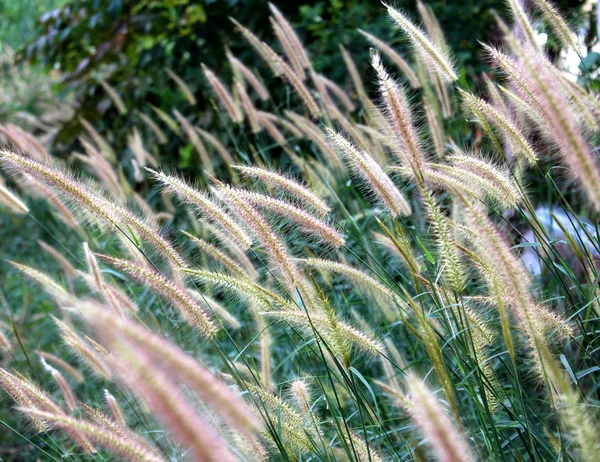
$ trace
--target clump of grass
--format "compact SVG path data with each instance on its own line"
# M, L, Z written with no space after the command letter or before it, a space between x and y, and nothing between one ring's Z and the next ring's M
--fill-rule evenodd
M284 105L260 77L262 69L251 69L227 51L234 82L202 67L221 111L223 130L211 133L174 108L168 112L150 106L159 123L139 110L141 125L130 129L127 144L135 157L134 172L119 166L121 148L81 118L88 137L82 140L87 180L68 172L32 135L10 124L0 130L20 151L0 150L0 162L14 175L0 187L0 202L15 222L32 219L48 233L40 243L49 268L13 257L9 271L11 303L23 290L21 312L9 302L10 322L0 321L1 385L46 443L38 449L57 457L80 457L51 428L63 432L85 457L106 450L128 460L428 460L593 460L600 446L597 428L597 272L598 234L585 217L594 217L600 204L599 166L589 139L598 126L596 102L586 90L566 81L535 40L535 29L520 1L509 1L515 24L499 24L509 51L483 46L509 83L486 78L486 95L476 96L464 87L432 9L418 2L423 27L388 5L387 13L412 44L411 56L400 55L392 46L361 30L363 36L402 71L411 89L393 80L377 53L372 54L373 78L361 78L349 52L340 48L354 91L317 73L299 35L276 7L270 4L275 48L234 20L235 25L275 77L282 77L293 95ZM164 148L169 137L158 124L187 139L202 161L202 182L197 186L163 170L151 153ZM546 0L533 1L565 48L572 46L567 23ZM42 224L28 195L42 195L57 215ZM542 214L545 206L552 218L561 208L572 227L561 226L566 246ZM139 184L151 180L163 188L161 196L136 194L127 179ZM23 275L42 287L40 308L28 306L31 287L21 283ZM181 77L166 71L191 105L197 96ZM541 272L530 274L520 252L539 256ZM118 94L105 82L103 86L119 110L125 111ZM83 374L66 359L70 351L86 369ZM555 152L568 167L557 177ZM456 114L466 122L457 129L449 118ZM166 219L181 230L160 229ZM371 100L371 79L381 107ZM42 361L32 362L29 351L36 351ZM72 240L82 251L68 252ZM565 179L582 188L565 188ZM54 226L56 217L68 226Z

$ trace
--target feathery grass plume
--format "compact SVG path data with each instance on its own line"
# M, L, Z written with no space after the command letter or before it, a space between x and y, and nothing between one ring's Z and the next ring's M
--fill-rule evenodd
M424 178L431 182L452 188L456 187L476 197L480 197L482 191L504 209L510 209L523 202L522 194L514 184L506 170L473 155L458 154L447 158L453 165L430 163L426 165Z
M426 97L424 97L423 102L427 123L437 158L442 160L445 150L444 138L445 138L442 125L438 119L437 114Z
M533 5L539 10L550 25L559 40L565 48L569 48L573 50L577 50L572 31L556 7L546 0L533 0Z
M297 55L293 45L288 37L278 22L271 17L270 22L274 33L290 63L293 70L301 81L305 81L307 76L304 70L304 67L300 61L300 57Z
M274 51L264 42L254 35L250 30L246 28L233 18L229 17L239 31L260 56L267 64L271 70L274 76L278 77L282 75L282 71L277 62L273 60Z
M106 389L104 389L104 395L105 401L108 407L112 417L117 424L124 428L128 428L127 424L120 406L118 402L114 396Z
M50 373L55 382L61 391L64 398L67 409L72 412L77 408L77 404L76 399L71 388L66 380L62 374L56 369L48 364L42 357L41 360L43 366L46 371Z
M159 452L139 435L130 430L125 423L121 424L100 410L87 405L81 402L81 406L83 410L91 420L91 423L103 428L112 433L115 433L120 439L125 440L129 445L141 447L150 454L154 454L159 460L163 460L163 455Z
M181 125L184 132L188 140L193 146L200 158L202 168L210 174L213 174L212 162L198 134L192 125L180 112L173 108L173 113Z
M351 170L362 180L368 184L370 192L374 194L383 206L390 212L393 217L411 215L411 210L410 205L379 165L365 152L361 152L346 139L341 135L328 128L329 139L332 145L341 152L343 156L347 161Z
M31 391L24 384L22 379L10 373L4 369L0 367L0 386L19 406L36 407L40 407L44 408L51 407L58 407L46 395L42 393L38 396L33 392L33 397ZM36 417L32 417L31 420L37 432L42 432L46 431L48 427L45 421ZM50 403L50 406L46 403Z
M370 333L366 333L343 322L339 321L333 326L327 314L308 314L299 310L291 311L269 311L261 312L262 315L279 321L289 323L303 329L308 333L312 333L314 329L327 340L331 339L337 333L348 343L355 347L359 350L372 356L376 356L383 350L383 345ZM336 345L337 341L331 344Z
M541 50L536 38L536 34L529 18L523 7L521 0L507 0L515 22L518 28L516 34L537 51L541 51Z
M286 201L273 198L269 196L246 190L236 189L235 193L239 199L245 201L255 207L261 209L265 209L279 216L284 217L292 221L296 224L303 230L318 237L323 242L331 245L336 248L342 247L346 242L339 232L334 229L320 219Z
M32 408L23 407L19 410L29 416L39 418L51 423L55 426L66 431L77 432L83 435L98 444L123 457L127 460L139 462L163 462L167 460L160 456L154 451L150 451L145 447L134 441L124 438L122 434L111 430L103 426L97 425L82 419L78 419L62 414L48 412Z
M401 259L414 278L418 278L421 271L421 266L414 252L411 239L400 225L397 223L394 232L389 229L377 218L378 225L385 231L385 236L378 233L373 233L379 243L383 245L393 252L397 254Z
M219 381L203 366L192 357L183 352L180 348L143 327L131 321L123 319L115 321L110 312L96 305L88 305L81 309L86 320L116 352L120 358L126 357L128 362L130 355L125 347L131 346L134 351L141 354L153 364L152 370L163 369L169 372L171 377L183 382L233 426L240 431L250 434L260 426L258 419L245 404L242 399L236 396L233 391ZM128 345L121 345L123 341Z
M108 201L101 196L91 191L88 186L74 179L70 175L52 167L7 151L0 151L0 159L15 170L27 173L43 182L56 191L67 198L75 204L83 208L102 222L110 226L117 227L119 223L125 224L135 231L170 263L172 269L175 275L178 268L185 266L184 260L170 243L163 238L150 224L141 220L129 211L115 204Z
M185 231L180 230L195 246L202 251L203 255L207 255L213 260L221 265L234 276L252 279L252 275L248 274L246 270L231 257L214 245L204 240L190 234Z
M243 266L247 274L254 280L258 278L258 273L253 263L236 241L231 238L230 235L218 228L213 226L206 222L203 222L203 228L206 229L213 236L226 248L228 252L239 264Z
M165 68L165 71L168 75L175 83L185 97L188 102L193 106L195 106L197 102L195 97L194 97L193 93L187 84L179 76L174 73L171 69Z
M402 29L425 62L434 69L439 76L445 80L451 82L457 80L458 78L454 71L449 58L444 51L440 49L433 43L432 38L428 37L427 34L409 20L404 14L388 5L385 5L389 14L396 24Z
M34 137L18 126L13 124L8 124L4 125L0 125L0 132L10 143L18 148L18 149L34 159L44 162L49 162L52 158L43 146Z
M312 403L311 396L311 391L309 385L305 379L298 379L293 381L290 385L290 392L301 414L305 416L305 419L311 412L311 407Z
M205 194L194 188L184 181L174 176L167 175L163 172L149 169L149 171L160 183L181 200L192 204L200 213L207 220L214 225L222 229L234 239L242 249L247 249L252 244L252 240L242 228L218 205Z
M259 346L260 352L259 360L260 380L262 387L267 390L271 390L273 388L272 367L272 343L269 329L265 322L264 318L260 316L256 317L257 325L257 331L260 332Z
M368 98L365 88L356 65L351 56L348 52L343 46L344 45L338 44L344 62L349 75L351 79L359 100L362 102Z
M43 241L39 240L37 242L39 246L55 260L59 265L62 269L64 273L68 278L72 278L77 277L77 272L70 262L55 248Z
M311 65L308 55L296 33L280 11L273 3L269 3L269 8L277 23L285 34L287 39L292 47L295 57L304 69L309 69Z
M533 91L548 117L548 121L552 130L553 140L572 171L585 190L596 211L600 210L600 170L591 150L579 128L576 120L569 108L567 100L557 86L552 74L543 66L538 65L540 58L524 50L521 58L530 72L528 74Z
M133 304L124 293L121 298L115 294L116 290L106 284L103 279L102 275L95 256L90 250L86 241L83 245L85 258L88 266L89 274L89 280L93 283L93 287L113 309L117 313L121 316L124 316L122 302L126 300L126 305L131 311L130 306ZM133 312L137 311L136 308Z
M509 308L511 308L523 328L530 338L536 338L542 336L538 333L548 333L557 328L559 336L566 337L572 336L571 327L555 315L535 303L529 290L530 280L523 265L517 259L506 242L485 214L477 206L462 199L466 210L466 221L468 225L478 238L474 242L478 250L478 255L487 267L496 274L494 284L500 284ZM504 304L504 299L499 301Z
M4 185L0 184L0 204L6 207L13 212L19 214L26 214L30 212L26 204L13 192L8 189Z
M386 43L373 35L359 28L358 32L362 35L376 48L396 65L406 78L411 88L416 89L420 88L421 85L416 75L408 63L391 47Z
M388 302L394 302L400 300L391 289L374 278L357 269L345 264L330 260L315 258L296 259L301 265L314 269L326 272L330 272L341 275L354 283L359 287L375 295L381 295L385 297Z
M432 196L428 191L424 191L424 201L432 231L441 260L442 267L440 270L449 286L452 290L460 294L465 288L466 273L459 250L455 244L455 238L452 233L453 229L448 224L446 218Z
M98 352L85 341L66 324L55 317L52 317L59 330L59 333L63 341L77 356L84 363L97 375L102 378L108 379L112 376L104 359L100 356Z
M411 113L406 96L400 87L389 75L385 70L381 62L380 56L375 52L371 59L371 64L377 73L380 93L386 109L386 114L392 125L398 139L402 146L403 156L404 160L412 169L416 178L420 179L420 173L423 169L424 157L420 147L418 137L414 127Z
M354 460L357 462L384 462L385 459L380 456L373 447L372 443L367 442L364 438L351 431L341 433L341 435L345 441L344 451L343 455L349 458L348 460ZM343 457L341 453L339 457Z
M282 190L290 194L295 198L301 200L304 204L308 206L321 216L327 215L331 210L329 206L306 186L289 177L267 169L253 166L233 165L234 169L240 172L246 177L255 179L271 187Z
M254 73L246 66L239 60L232 55L228 50L226 54L231 65L237 73L238 72L243 77L245 81L249 83L254 90L262 101L267 101L270 97L268 90Z
M409 391L408 397L410 413L416 424L428 441L436 455L436 459L442 462L468 462L474 460L463 434L459 431L446 413L441 404L435 397L421 379L410 373L406 380Z
M64 411L47 395L42 391L33 383L20 374L14 375L5 370L0 367L0 385L20 406L24 406L42 412L48 412L56 415L65 416ZM67 434L83 451L87 455L94 453L95 449L85 435L75 429L68 429ZM30 416L37 430L41 432L48 429L47 420L38 416Z
M164 144L169 140L165 134L153 120L149 116L145 114L140 111L136 111L137 114L148 127L154 134L157 138L159 144Z
M232 462L236 460L234 456L212 428L197 414L192 403L184 397L173 378L172 371L155 367L156 357L147 353L142 344L112 337L110 341L114 343L115 351L119 353L111 362L113 369L127 387L145 400L152 414L160 422L172 433L174 439L184 447L191 460L213 462ZM111 335L108 329L102 331L105 336Z
M147 286L156 293L160 295L172 305L188 323L199 330L202 334L208 338L212 338L217 332L217 328L200 306L189 296L184 287L176 283L172 282L156 271L148 268L142 267L130 261L116 258L101 254L96 254L97 258L116 269L125 273L130 277Z
M326 90L330 91L337 99L347 110L351 112L355 110L355 106L350 97L341 87L331 80L324 76L320 74L316 75L320 80L324 86Z
M267 132L276 143L282 146L286 145L287 141L284 135L270 119L266 117L264 111L257 111L257 117L260 124Z
M202 68L205 75L215 94L227 112L229 116L234 123L241 123L243 120L243 115L239 108L228 91L214 73L202 63L201 64Z
M72 377L78 384L84 382L84 376L80 371L64 360L50 353L42 351L37 351L41 359L58 367L68 374L71 378Z
M111 196L120 201L122 201L125 197L125 193L119 181L119 177L108 160L89 143L84 138L80 138L79 141L83 145L87 155L82 155L74 152L73 156L88 166L92 173L99 179L105 190L109 192Z
M322 115L319 107L308 89L300 78L294 71L278 54L271 50L270 50L272 61L280 68L282 76L293 88L298 96L301 98L312 119L317 119Z
M511 142L514 146L514 151L521 154L530 165L534 165L537 161L537 156L526 137L521 132L515 123L489 104L481 99L460 89L457 89L464 101L471 111L481 120L487 120L499 129Z
M251 299L253 302L267 309L282 309L288 311L292 311L297 310L297 306L251 280L238 278L227 275L223 273L214 272L198 269L188 269L183 272L202 282L214 286L219 287L243 297Z
M113 149L110 145L94 128L87 120L81 117L78 117L78 120L90 136L104 158L110 162L116 162L117 158L115 153Z
M58 302L61 303L69 300L73 297L62 285L46 274L26 265L20 264L9 260L10 264L32 280L36 282L51 296Z
M231 314L223 305L214 299L193 289L186 289L190 296L194 298L197 303L201 305L204 304L207 306L206 311L212 311L217 318L233 329L241 329L241 324L236 317Z
M262 127L259 123L258 118L257 111L252 102L248 94L244 85L239 79L234 82L234 94L236 94L240 101L241 106L250 126L251 132L255 134L262 131Z
M98 82L103 88L118 110L119 114L123 115L127 114L127 109L122 99L114 87L112 87L106 80L100 79Z
M232 210L234 210L256 237L263 247L269 256L277 271L278 276L282 279L283 285L290 293L295 293L295 288L297 284L301 283L300 276L289 254L285 244L275 233L259 212L244 197L240 195L240 191L227 186L224 186L218 189L219 194Z
M69 227L76 230L80 227L80 225L75 217L56 192L50 188L45 184L29 175L25 174L22 176L26 185L28 186L29 192L32 196L43 198L49 203L56 213L57 218L64 224Z
M245 387L255 400L260 402L269 420L273 420L264 432L266 436L270 436L267 431L280 433L287 441L293 451L303 453L310 450L312 446L311 441L310 429L304 425L304 420L292 407L279 397L275 395L263 388L247 382L243 382ZM273 414L274 418L270 417Z
M297 138L301 138L303 132L297 128L295 124L273 113L267 112L259 111L259 115L260 115L274 123L279 125L289 132L293 136ZM304 119L309 123L308 119Z
M214 136L208 132L196 126L195 129L201 137L215 149L219 155L226 166L232 165L235 163L231 155L225 146Z
M600 432L592 414L587 404L573 387L570 379L561 369L558 362L549 350L542 346L541 351L544 367L544 372L551 386L551 391L554 401L554 406L564 424L571 432L570 437L579 447L579 456L581 461L595 461L600 447Z

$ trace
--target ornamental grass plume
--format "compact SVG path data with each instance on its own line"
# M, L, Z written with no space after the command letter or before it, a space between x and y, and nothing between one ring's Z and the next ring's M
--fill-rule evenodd
M245 86L241 80L236 80L234 83L234 93L239 101L250 127L251 132L254 134L260 133L262 130L262 126L259 124L257 111L252 102L246 90Z
M418 181L423 170L424 156L422 152L417 134L413 124L411 111L405 94L403 90L388 74L385 70L381 62L379 54L372 54L371 63L378 76L379 92L382 98L385 108L385 112L401 145L402 157L405 163L409 165Z
M189 295L183 286L169 280L156 271L151 269L140 266L130 261L101 254L94 255L103 262L124 273L128 276L147 286L158 295L160 295L171 304L190 325L197 329L200 333L208 338L212 338L217 332L217 328L212 321L204 311Z
M520 154L526 162L533 166L537 161L537 155L526 138L512 120L509 119L504 115L489 104L481 99L458 88L458 90L468 108L477 116L484 129L483 121L488 121L496 127L509 139L513 146L513 152ZM490 132L489 136L494 136Z
M226 202L230 209L235 211L258 240L266 252L277 271L277 275L281 280L284 287L291 293L295 293L295 289L301 281L300 275L289 253L286 245L281 238L277 236L271 227L253 205L250 204L244 197L240 195L240 191L227 186L219 187L219 196Z
M52 377L56 384L60 389L62 394L65 401L65 404L69 412L73 412L77 408L77 404L75 396L71 388L66 380L62 374L56 369L48 364L42 357L41 361L44 368Z
M250 275L245 268L242 267L239 263L218 247L204 240L190 234L182 230L181 232L202 252L204 256L208 256L212 260L222 265L231 275L244 278L252 278L257 274Z
M141 346L122 339L117 341L114 337L109 342L115 342L112 349L118 356L111 358L111 368L124 384L128 388L144 399L153 416L157 418L172 434L174 439L184 447L191 461L232 461L236 460L230 450L217 434L195 411L191 402L182 395L171 374L154 366L155 357L148 354ZM104 332L105 336L110 335Z
M67 362L59 357L53 354L46 352L42 351L38 351L39 357L45 361L45 362L50 363L57 367L61 369L71 377L78 384L84 382L84 377L82 373L77 369Z
M241 173L245 177L257 180L270 187L289 193L293 198L301 201L305 206L309 206L315 213L321 216L327 215L332 210L327 204L306 186L289 177L267 169L253 166L233 165L233 168Z
M149 450L135 441L130 441L120 433L109 430L105 427L97 425L81 419L77 419L63 414L48 412L32 408L23 407L18 410L33 418L43 419L66 432L77 432L94 442L107 448L127 460L143 462L163 462L167 460L162 457L154 450Z
M365 31L358 29L359 33L362 35L375 47L391 61L395 64L405 77L411 88L416 89L420 88L421 86L417 76L412 69L409 63L404 60L396 51L383 41Z
M270 97L268 89L264 86L259 77L256 76L255 73L246 66L238 59L232 55L230 51L227 51L227 57L234 71L239 73L242 78L252 87L258 96L262 101L267 101Z
M197 102L195 97L192 91L182 78L175 74L170 68L165 68L165 71L168 75L175 83L185 97L190 105L195 106Z
M321 115L321 110L308 89L301 79L284 59L272 50L270 49L271 59L280 70L283 78L288 82L295 92L300 98L308 111L312 119L318 119Z
M204 73L215 94L227 112L231 120L236 123L241 123L243 120L243 115L236 103L229 92L213 72L202 63L201 65Z
M25 214L29 213L29 209L25 203L13 192L9 189L4 186L5 185L0 184L0 203L14 213L21 214Z
M53 317L54 322L58 329L62 340L89 369L100 378L107 379L111 378L111 373L101 353L78 335L74 330L65 323Z
M35 411L63 417L67 417L65 413L60 406L56 403L36 385L29 380L19 374L12 374L4 369L0 368L0 385L11 397L19 406L28 408ZM86 456L97 452L84 433L76 429L67 429L66 433L81 449ZM42 432L48 429L48 419L42 416L29 414L29 416L38 432Z
M282 69L278 66L277 62L273 60L273 56L275 53L268 45L253 34L250 30L246 28L233 18L228 18L233 22L236 28L243 36L265 62L268 65L274 76L278 77L282 75Z
M315 236L322 242L337 248L341 247L346 243L341 234L319 218L316 217L289 202L251 191L238 189L240 190L235 190L235 195L241 200L245 201L253 206L257 208L266 210L278 216L283 217L295 223L299 228L307 233Z
M173 113L179 122L186 136L196 151L200 159L202 168L211 175L214 171L211 160L206 149L194 127L192 125L180 112L175 109L174 108Z
M467 462L475 460L472 455L462 433L448 417L441 404L423 382L413 374L409 374L406 380L408 388L407 405L412 418L429 443L437 459L443 462Z
M72 204L80 207L91 216L109 227L118 228L120 224L126 225L139 234L142 239L147 242L169 262L175 276L179 268L185 266L184 260L170 243L163 238L160 234L151 224L140 219L129 211L107 200L97 192L93 191L84 183L76 180L70 175L55 167L50 166L7 151L0 151L0 161L2 161L16 172L29 174L45 184L59 194L69 200Z
M252 244L252 240L244 230L216 203L207 195L191 186L183 180L160 171L148 169L151 174L157 180L170 192L175 195L181 200L194 206L202 216L212 224L230 235L243 250L247 249Z
M203 366L176 346L145 328L129 320L121 319L115 322L109 311L98 306L88 304L81 309L84 318L107 343L113 350L117 350L120 358L128 357L125 361L129 362L130 355L120 342L124 342L131 345L134 352L142 354L153 364L152 370L162 369L169 372L169 376L184 383L195 393L233 426L238 430L250 434L260 426L258 419L245 404L242 399L236 396L232 390L219 381Z
M195 279L208 285L218 287L224 289L229 292L251 300L255 303L267 309L282 309L288 311L293 311L297 309L297 306L271 291L251 280L233 277L223 273L214 272L198 269L187 269L183 271Z
M419 55L425 62L430 67L444 80L450 82L457 80L458 78L453 69L450 59L443 50L436 46L431 38L422 30L411 22L406 15L388 5L385 5L391 18L394 22L407 36L417 51Z
M506 0L509 6L517 29L516 33L518 37L523 39L526 43L537 51L541 51L540 46L536 38L536 34L526 12L525 11L521 0Z
M350 169L363 181L368 185L369 192L375 196L378 200L393 217L402 216L407 216L411 214L411 208L408 202L378 164L365 152L360 152L354 145L341 135L328 128L330 142L342 155L346 160Z
M28 266L14 262L9 260L9 263L29 278L37 283L51 296L59 303L61 303L70 300L72 296L63 285L58 282L45 273Z
M199 291L192 289L187 289L187 291L198 304L202 305L206 305L206 311L213 313L215 317L221 320L225 324L233 329L240 329L242 326L239 320L234 316L219 302L213 298L199 292Z
M528 77L532 91L539 102L548 118L548 122L551 128L552 138L560 153L568 164L574 176L578 179L596 211L600 210L600 169L588 143L582 133L563 93L557 86L552 74L543 66L539 66L541 59L525 50L521 57L529 72Z
M278 25L280 26L286 37L293 51L294 57L303 69L309 69L311 66L307 53L296 33L289 23L277 7L273 3L269 3L269 8ZM293 57L287 56L291 59Z

